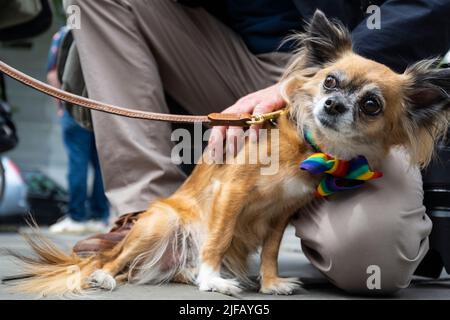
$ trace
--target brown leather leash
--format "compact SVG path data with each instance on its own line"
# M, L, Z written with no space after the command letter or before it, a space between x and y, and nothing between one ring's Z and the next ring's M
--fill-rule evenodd
M268 120L276 119L284 111L282 110L260 115L252 115L248 113L233 114L219 113L212 113L206 116L196 116L168 114L149 112L126 108L100 102L70 93L56 88L25 74L12 67L0 60L0 71L6 75L20 82L25 85L45 94L66 102L93 110L130 118L159 121L181 123L201 123L210 126L235 126L246 127L255 124L261 124Z

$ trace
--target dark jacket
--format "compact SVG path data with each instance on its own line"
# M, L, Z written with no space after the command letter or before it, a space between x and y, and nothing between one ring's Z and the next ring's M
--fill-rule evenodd
M385 64L397 71L402 72L409 64L422 59L444 55L450 48L450 0L290 0L255 0L251 1L233 0L179 0L190 5L201 5L219 18L240 34L252 52L256 54L278 50L287 51L293 49L287 44L280 48L283 39L294 30L302 30L305 21L311 17L316 9L322 10L327 16L336 18L343 22L352 31L354 50L359 54ZM366 9L370 4L379 5L381 10L381 29L368 29L366 23L367 18Z

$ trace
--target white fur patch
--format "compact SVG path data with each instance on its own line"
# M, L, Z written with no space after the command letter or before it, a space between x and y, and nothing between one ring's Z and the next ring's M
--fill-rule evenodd
M303 179L299 177L293 177L285 180L282 185L283 189L283 194L284 198L289 200L294 199L298 199L304 196L313 192L314 188L308 183Z
M203 263L200 268L197 280L198 286L201 291L208 291L217 292L228 295L235 295L239 294L242 290L239 285L238 281L231 279L225 279L221 277L219 272L215 271L208 265Z
M347 136L350 135L350 136L355 134L353 125L354 121L352 112L350 110L340 115L338 120L339 132L325 127L319 119L323 117L324 109L325 104L329 97L325 97L315 103L313 111L314 119L317 126L321 128L325 131L330 133L330 137L336 136L340 134L343 134Z
M131 279L139 284L160 284L168 282L174 278L178 273L182 273L186 276L192 273L189 271L196 268L199 254L198 253L200 245L199 240L200 238L198 228L194 225L183 225L180 220L175 211L173 211L173 220L169 221L168 229L165 235L155 241L148 251L144 252L134 259L129 269ZM190 276L188 281L194 281L195 276L192 276L192 280ZM171 213L167 209L166 214Z
M216 179L212 179L212 192L215 193L219 191L221 187L221 185L222 185L220 181Z
M96 271L92 273L90 277L88 279L88 283L89 283L91 287L104 289L105 290L110 290L110 291L114 290L116 286L116 282L113 276L103 270L96 270Z

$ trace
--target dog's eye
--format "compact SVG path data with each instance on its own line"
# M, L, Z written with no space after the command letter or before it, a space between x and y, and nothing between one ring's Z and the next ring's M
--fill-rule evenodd
M368 98L363 101L360 107L360 110L365 114L371 116L375 116L379 114L382 110L382 108L380 104L376 99L372 98Z
M333 76L329 76L325 79L324 84L325 89L327 89L331 90L336 88L338 84L338 83L337 79Z

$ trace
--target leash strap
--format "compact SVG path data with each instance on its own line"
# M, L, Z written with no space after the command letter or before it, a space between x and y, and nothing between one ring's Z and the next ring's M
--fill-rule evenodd
M179 123L201 123L210 126L233 126L246 127L255 124L261 124L265 121L275 119L285 111L283 110L261 115L252 115L249 113L231 114L219 113L213 113L206 116L196 116L168 114L149 112L126 108L100 102L70 93L51 86L19 71L0 60L0 72L20 82L25 85L45 94L66 102L93 110L130 118L159 121Z

